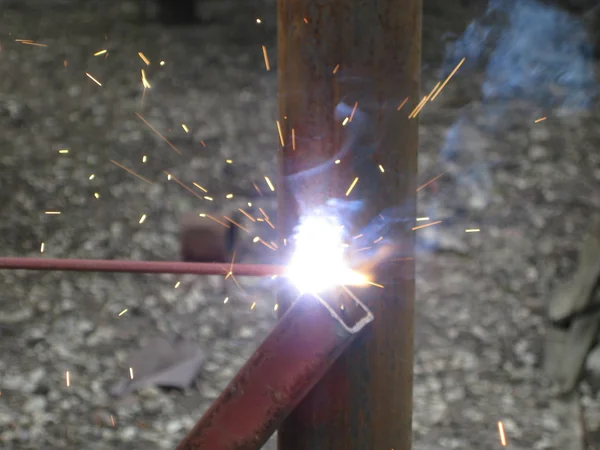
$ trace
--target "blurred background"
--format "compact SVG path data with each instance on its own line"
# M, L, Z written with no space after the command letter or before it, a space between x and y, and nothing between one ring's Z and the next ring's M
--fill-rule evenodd
M414 449L569 449L597 448L600 443L600 355L596 347L597 313L588 314L592 331L556 350L548 330L567 333L574 320L551 325L546 310L566 281L577 279L586 234L600 235L600 222L593 220L600 207L600 120L597 101L598 1L520 0L460 1L424 0L422 96L467 58L440 95L420 112L419 185L418 225L441 221L415 230L418 238L414 398ZM238 217L240 209L253 217L271 217L261 221L238 218L249 231L236 238L239 262L273 262L271 243L276 237L276 193L266 180L277 180L277 93L276 2L232 0L171 1L0 0L0 255L157 260L179 260L181 223L188 213ZM263 279L188 276L0 271L0 449L173 449L272 328L276 319L274 285ZM175 352L198 364L185 386L159 387L151 379ZM570 387L555 381L546 361L574 373ZM135 377L148 381L144 387L129 384L132 360L140 367ZM198 189L191 194L177 180Z

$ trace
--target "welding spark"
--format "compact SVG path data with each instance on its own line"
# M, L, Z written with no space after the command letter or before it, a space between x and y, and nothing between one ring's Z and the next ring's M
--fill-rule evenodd
M42 242L40 248L40 252L43 253L45 249L45 244L46 243Z
M346 263L345 250L343 243L343 228L335 218L321 215L303 217L294 237L295 249L286 274L287 278L293 283L300 292L321 292L336 286L345 285L364 285L367 281L365 276L352 270Z
M405 105L408 100L408 97L406 97L397 108L398 111L400 111L404 105Z
M504 428L503 424L500 420L498 423L498 428L500 439L502 446L506 447L507 446L507 442Z
M69 152L69 150L67 149L61 149L57 152L61 154L68 154Z
M269 187L271 191L275 191L275 189L270 179L268 178L270 177L265 176L264 178Z
M104 49L96 52L95 52L93 56L99 56L103 54L106 54L108 50Z
M143 60L146 65L149 66L150 64L150 62L142 52L138 52L139 57Z
M358 181L358 179L360 178L356 177L348 189L345 195L348 196L350 196L349 195L355 186Z
M455 74L466 59L464 56L461 60L453 70L444 81L433 97L432 96L431 101L435 100L435 99L439 94L452 77Z
M349 122L352 122L353 119L358 105L358 101L355 103L350 116L349 118Z
M17 39L16 42L18 42L22 44L24 44L36 46L43 47L47 47L47 45L34 42L31 40L25 40Z
M547 119L547 117L544 117L540 118L536 120L535 119L535 123L538 123Z
M125 309L121 311L118 315L118 317L119 317L126 313L128 310L126 307Z
M149 90L151 87L151 86L146 77L146 75L144 69L141 69L141 78L144 89L148 88Z
M133 368L131 366L129 369L130 379L132 379L133 381L134 376L133 372Z
M442 222L441 220L435 222L429 223L422 225L416 226L412 228L413 231L424 228L438 224Z
M96 79L91 75L90 74L86 72L86 74L89 78L100 86L102 86L102 84Z
M416 192L418 192L430 184L434 182L440 178L445 174L445 172L435 177L417 188Z
M279 121L277 119L276 123L280 140L281 146L284 147L285 145L283 136L281 126Z
M199 189L206 193L208 192L205 188L198 184L194 182L192 184Z
M68 387L70 387L70 375L69 371L66 371L65 378L67 388Z
M469 233L478 232L481 230L479 229L466 229L465 232Z
M437 89L440 84L439 81L430 92L428 95L426 95L409 116L409 118L413 118L413 119L418 115L425 105L431 98L432 100L432 96Z
M152 184L152 182L129 169L113 160L110 160L110 162L119 167L138 178L145 182L149 184Z
M241 229L247 233L249 233L249 230L237 222L226 216L223 216L224 218Z
M270 71L270 66L266 48L263 44L262 48L264 59L267 72L268 71Z
M181 152L166 138L155 128L142 116L138 113L134 113L137 115L139 119L143 121L150 129L166 143L177 153L181 155Z
M198 198L204 198L199 195L193 190L175 177L171 174L165 171L164 173L167 175L169 181L172 179L174 181L189 192L191 193Z
M295 133L295 131L293 127L291 131L292 137L292 150L296 150Z
M426 95L417 105L412 111L409 115L408 118L411 119L415 118L418 113L424 105L428 100L428 98Z
M253 222L256 222L256 219L254 218L249 214L247 212L240 208L238 208L238 210Z

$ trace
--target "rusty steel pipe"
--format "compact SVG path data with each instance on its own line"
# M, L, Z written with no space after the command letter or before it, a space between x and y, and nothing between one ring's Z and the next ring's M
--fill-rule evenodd
M26 257L0 257L0 269L11 269L49 271L103 272L152 273L209 275L226 275L230 272L238 276L256 276L260 277L284 275L285 267L274 265L214 263L197 263L170 261L142 261L120 260L82 259L40 258Z
M278 0L278 103L281 134L278 229L282 240L291 237L300 215L320 207L333 198L340 203L351 200L364 206L345 227L350 235L357 236L384 211L402 211L402 218L416 217L418 110L431 107L420 88L422 0ZM410 450L411 444L414 277L414 231L400 221L389 221L383 237L401 252L391 255L377 266L371 276L384 287L371 297L361 294L375 317L374 323L352 343L320 381L284 422L278 432L278 450ZM281 294L278 300L282 314L290 300ZM282 249L282 253L293 251L289 246Z
M360 308L360 316L350 323L345 322L325 300L313 296L305 295L296 300L279 322L223 392L175 450L259 450L286 417L303 398L362 329L374 319L370 311L354 297Z

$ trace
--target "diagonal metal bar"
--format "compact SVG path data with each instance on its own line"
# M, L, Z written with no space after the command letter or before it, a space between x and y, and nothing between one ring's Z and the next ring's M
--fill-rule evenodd
M220 396L175 450L258 450L346 348L373 319L373 314L354 296L359 307L357 316L347 323L323 298L308 295L298 298Z

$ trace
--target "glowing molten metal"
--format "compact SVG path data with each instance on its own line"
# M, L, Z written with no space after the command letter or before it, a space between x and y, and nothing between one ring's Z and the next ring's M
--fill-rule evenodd
M317 215L302 218L294 239L295 249L286 274L288 278L297 288L302 293L315 293L322 292L340 285L365 285L368 281L366 277L350 268L346 259L346 247L344 243L344 228L335 218Z

